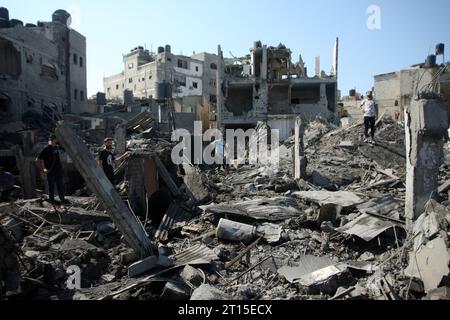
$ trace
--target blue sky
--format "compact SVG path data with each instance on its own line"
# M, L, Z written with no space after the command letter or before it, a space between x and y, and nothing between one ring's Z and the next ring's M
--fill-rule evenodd
M442 41L450 49L450 1L446 0L284 0L230 0L226 1L204 0L176 0L168 1L138 0L130 1L98 0L3 0L0 5L9 8L10 17L33 23L51 20L51 14L58 9L67 9L75 15L76 29L87 37L88 94L91 95L103 90L102 77L120 72L122 67L122 54L139 45L155 49L170 43L173 52L189 55L195 52L217 52L217 45L221 44L226 57L230 50L236 57L248 54L254 40L260 40L266 44L276 46L281 42L292 50L294 61L301 53L311 76L314 72L314 56L321 55L322 69L329 73L332 63L332 51L335 38L340 37L340 70L339 87L345 95L352 87L363 93L373 85L373 75L397 70L425 60L427 55L434 52L435 45ZM381 10L381 30L369 30L367 23L369 16L366 9L371 5L377 5Z

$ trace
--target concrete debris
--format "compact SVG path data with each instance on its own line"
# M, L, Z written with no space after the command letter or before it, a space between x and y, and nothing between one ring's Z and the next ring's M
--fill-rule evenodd
M333 265L335 263L331 259L324 257L318 257L306 255L306 256L301 257L298 261L294 262L294 266L285 266L279 269L278 268L278 273L291 283L295 282L304 276L319 270Z
M340 128L322 118L299 122L298 137L288 137L295 127L283 132L279 166L263 163L249 164L247 154L244 163L228 166L192 165L190 158L180 165L172 165L171 156L175 143L170 142L170 135L157 125L154 114L146 114L140 109L135 112L122 114L126 121L108 119L103 130L77 127L69 120L59 124L58 134L70 161L63 161L65 174L70 178L66 208L53 207L44 193L36 187L34 198L22 200L22 190L8 202L0 204L0 299L109 300L271 300L357 300L448 299L449 274L448 263L449 202L445 184L450 178L449 152L439 170L439 185L444 186L427 203L410 230L407 225L405 206L406 195L405 124L381 117L377 123L376 144L363 143L361 122ZM119 148L131 153L117 165L113 184L93 161L107 132L121 140ZM270 138L269 129L277 124L276 120L259 123L250 139L254 142ZM81 288L75 292L67 290L67 280L77 266L81 273ZM268 60L278 49L267 48ZM228 90L240 92L237 88L230 84ZM227 103L234 107L233 98L228 97ZM0 140L0 156L4 146Z
M351 207L355 206L364 202L364 200L359 197L355 194L351 192L341 191L336 192L320 191L302 191L298 192L294 192L292 195L299 198L316 203L320 205L324 205L331 204L339 206L343 208Z
M210 285L204 284L203 284L193 292L193 293L190 300L197 301L201 301L220 300L230 300L229 296L220 290Z
M448 244L441 236L435 239L422 246L416 251L410 253L410 264L405 270L405 275L409 277L422 279L426 292L440 287L444 277L448 277L450 274L449 264L450 266L450 252L448 248Z

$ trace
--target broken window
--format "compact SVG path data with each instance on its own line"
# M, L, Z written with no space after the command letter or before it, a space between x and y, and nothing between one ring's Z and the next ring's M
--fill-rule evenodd
M78 90L76 89L74 89L74 100L77 100L78 98Z
M200 71L199 70L199 68L200 67L196 66L196 72Z
M84 91L80 91L80 100L83 101L84 101Z
M179 59L178 62L178 66L179 68L188 69L188 61L183 60Z
M73 62L76 66L78 63L78 58L77 54L74 54L73 57Z
M130 77L128 81L130 82L128 83L133 83L133 79L131 78Z
M116 86L116 90L119 90L119 85L117 84Z
M209 86L213 88L214 88L218 87L216 85L216 80L215 79L211 79L209 82Z
M83 67L84 62L82 57L80 57L79 61L80 67Z
M8 75L14 79L17 79L21 73L21 57L20 53L14 46L11 41L4 40L0 38L0 74L4 75Z
M213 70L217 70L218 68L216 63L211 63L210 68Z
M40 76L48 80L58 80L58 76L57 71L55 66L51 64L46 63L41 66L41 72Z
M145 78L142 78L142 81L145 82Z
M215 95L210 95L210 102L213 103L217 103L217 96Z
M130 70L134 68L134 63L130 63L129 62L128 67Z
M186 77L176 76L174 78L175 85L177 86L186 87Z
M198 83L197 82L193 82L193 88L198 89Z

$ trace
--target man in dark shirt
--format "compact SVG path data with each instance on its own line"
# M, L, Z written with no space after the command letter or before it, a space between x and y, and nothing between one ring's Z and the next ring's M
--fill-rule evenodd
M40 170L42 179L47 179L49 192L49 200L52 205L55 205L54 193L55 191L55 184L57 188L61 204L61 209L65 209L65 199L63 177L63 170L60 159L60 151L61 149L58 145L57 137L55 135L51 135L49 139L49 143L40 153L36 161L37 166Z
M114 163L122 160L122 159L130 154L129 152L126 153L120 157L116 159L114 154L113 153L113 139L111 138L106 138L104 141L104 145L102 151L100 151L99 156L98 162L99 164L103 169L106 175L110 182L114 185Z

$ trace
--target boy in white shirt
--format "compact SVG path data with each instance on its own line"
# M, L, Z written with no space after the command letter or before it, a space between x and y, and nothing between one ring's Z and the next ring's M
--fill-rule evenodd
M365 136L365 138L364 142L367 142L374 143L375 128L376 118L376 105L371 91L367 92L367 99L363 100L360 106L360 107L364 113ZM369 128L371 132L370 139L369 141Z

